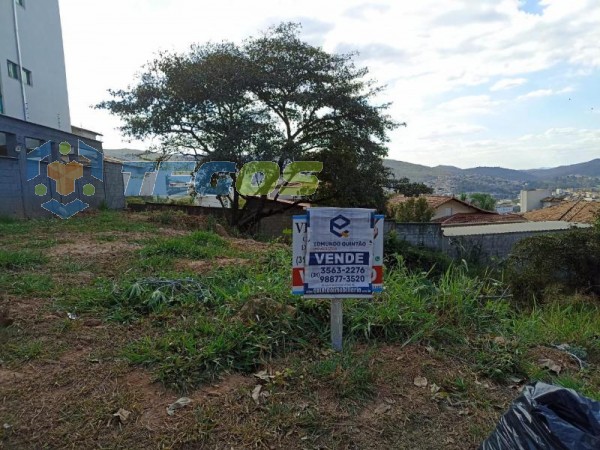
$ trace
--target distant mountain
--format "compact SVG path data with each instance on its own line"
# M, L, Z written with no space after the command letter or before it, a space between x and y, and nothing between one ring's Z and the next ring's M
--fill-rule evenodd
M411 181L417 181L422 182L430 180L431 178L439 175L445 173L445 169L434 168L427 166L389 159L384 159L384 165L390 168L394 173L397 179L398 178L408 177Z
M477 175L504 179L514 181L521 181L525 182L538 180L538 177L525 171L510 169L499 167L475 167L477 168L465 169L464 168L463 173L467 173Z
M432 167L394 160L386 159L383 163L392 170L397 178L405 177L416 182L423 182L433 187L436 193L445 194L452 194L478 192L484 192L492 194L498 197L515 197L521 189L547 188L589 188L600 187L600 159L578 164L544 169L516 170L499 167L478 167L466 169L462 169L452 166L441 166Z
M535 169L527 170L526 172L539 178L549 179L558 177L575 176L600 177L600 158L583 163L564 166L560 166L555 168L543 169Z

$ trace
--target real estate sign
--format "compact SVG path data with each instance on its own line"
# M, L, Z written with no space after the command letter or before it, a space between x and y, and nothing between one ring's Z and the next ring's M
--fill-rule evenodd
M383 281L383 215L375 215L375 210L354 208L309 208L305 216L295 216L293 222L293 244L292 293L310 298L370 298L374 292L382 291Z

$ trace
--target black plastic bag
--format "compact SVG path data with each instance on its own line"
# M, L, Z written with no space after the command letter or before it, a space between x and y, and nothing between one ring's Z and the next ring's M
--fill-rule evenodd
M520 397L516 399L500 420L495 430L481 446L481 450L600 450L600 403L580 395L573 390L539 382L525 387Z

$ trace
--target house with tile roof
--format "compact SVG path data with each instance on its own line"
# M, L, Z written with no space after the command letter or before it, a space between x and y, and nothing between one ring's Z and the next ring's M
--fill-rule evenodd
M455 197L447 196L426 195L422 196L427 202L428 206L434 210L434 214L430 222L440 223L444 226L451 225L485 224L490 223L508 223L525 222L528 220L520 215L512 214L500 214L495 211L487 211ZM406 197L402 195L398 195L391 198L388 202L388 212L393 216L393 211L396 206L409 200L412 197Z
M597 217L600 213L600 202L588 201L582 199L574 201L566 201L538 210L527 212L521 216L530 221L562 221L576 223L594 223Z

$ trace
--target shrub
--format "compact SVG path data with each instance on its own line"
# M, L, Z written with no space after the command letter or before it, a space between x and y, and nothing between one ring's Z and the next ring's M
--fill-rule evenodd
M544 292L550 289L568 292L586 292L600 294L600 233L594 230L583 230L579 229L562 233L536 236L524 239L516 244L507 262L506 277L512 288L514 296L517 300L526 302L536 298L540 299L544 297Z

